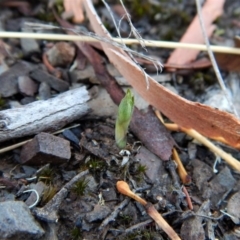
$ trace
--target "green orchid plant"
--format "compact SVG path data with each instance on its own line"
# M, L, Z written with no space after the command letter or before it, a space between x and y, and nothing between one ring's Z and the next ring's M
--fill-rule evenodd
M122 149L123 148L126 146L127 142L127 133L130 122L133 114L134 106L134 97L130 89L128 89L125 96L124 97L121 101L119 105L115 128L115 138L117 146Z

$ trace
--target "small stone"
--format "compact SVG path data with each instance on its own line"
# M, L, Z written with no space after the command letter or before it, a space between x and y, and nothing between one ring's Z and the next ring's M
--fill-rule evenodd
M28 96L34 96L34 95L37 91L38 87L36 83L31 79L27 76L19 76L18 79L18 85L20 92Z
M218 207L218 203L222 201L224 199L222 199L225 193L230 190L235 186L236 182L236 181L232 175L231 172L228 167L226 167L220 171L219 174L214 177L210 182L210 187L212 191L211 198L210 196L212 206Z
M160 180L161 175L159 171L164 168L161 166L163 165L162 161L155 155L149 151L149 150L144 147L141 147L139 151L135 157L137 161L138 160L140 161L138 162L142 165L146 166L146 175L150 180L154 182Z
M66 82L40 69L36 69L30 73L30 77L31 77L35 80L39 82L45 82L51 86L51 88L52 88L59 92L63 92L68 90L69 88L69 84Z
M86 214L85 219L90 223L96 221L102 220L109 215L111 211L110 208L105 205L95 205L94 210Z
M21 74L21 76L27 75L30 70L32 70L32 65L26 62L22 61L20 61L9 69L9 70L0 75L0 95L3 97L8 97L12 96L17 93L18 93L18 78Z
M21 103L22 105L26 105L35 101L37 100L33 97L23 97L25 98L21 99Z
M38 194L39 198L38 202L36 204L40 201L42 195L44 190L46 189L46 185L42 182L40 181L35 184L30 184L30 189L34 189ZM35 192L31 192L30 196L28 198L25 202L25 203L27 206L31 206L31 205L35 204L35 203L37 199L36 193Z
M5 202L1 202L0 205L0 233L1 239L12 239L16 240L29 239L38 239L44 234L44 230L41 227L35 220L26 204L20 201L7 201Z
M103 189L102 191L103 199L106 201L115 201L117 200L117 196L116 192L114 188L106 188L108 189Z
M44 82L41 82L39 88L38 93L39 91L39 96L40 100L46 100L50 98L51 98L51 89L48 83Z
M77 81L82 82L84 79L84 81L88 79L96 79L94 70L92 66L90 65L89 65L82 70L75 70L70 72L70 75L72 82L79 82ZM99 83L99 81L96 82Z
M239 224L240 222L240 210L239 206L240 192L236 192L238 193L233 194L229 200L227 206L227 213L228 213L232 220L235 224Z
M10 108L19 108L23 106L19 101L17 101L11 100L13 101L8 101L8 106L9 104Z
M72 44L65 42L57 42L52 48L48 50L46 54L51 65L52 65L55 67L64 67L69 66L72 62L75 55L75 48Z
M20 39L21 48L22 48L24 56L28 56L27 57L35 53L39 53L40 51L38 43L35 39Z
M47 133L40 133L33 138L33 140L25 144L22 150L20 155L20 159L21 163L24 163L37 165L49 163L57 164L64 163L69 160L71 156L70 145L69 141L66 140L59 137L57 137Z
M196 184L196 185L201 192L207 185L206 183L210 180L213 175L213 171L212 168L202 161L195 159L191 161L191 165L193 166L193 180Z

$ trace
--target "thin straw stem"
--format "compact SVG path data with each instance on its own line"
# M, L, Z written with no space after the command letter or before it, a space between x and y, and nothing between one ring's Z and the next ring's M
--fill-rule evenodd
M95 42L99 42L100 40L95 39L91 37L84 36L70 35L61 34L39 33L16 32L0 32L0 39L3 38L27 38L47 40L62 41L74 41ZM206 45L202 44L179 43L179 42L158 41L148 40L144 39L145 45L149 47L157 47L173 49L177 48L192 49L196 49L202 51L207 51L207 49ZM240 48L221 46L214 46L210 45L211 49L214 52L233 54L240 55ZM139 41L136 39L125 38L121 39L117 38L113 38L114 41L120 43L124 42L125 44L130 45L135 44L139 44Z

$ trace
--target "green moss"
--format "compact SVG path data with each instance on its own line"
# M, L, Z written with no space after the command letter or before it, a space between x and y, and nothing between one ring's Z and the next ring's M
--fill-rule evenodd
M82 238L82 234L80 229L76 227L74 228L73 228L71 232L71 236L73 240L81 240Z
M89 182L89 181L86 180L86 179L82 179L80 180L74 184L71 190L75 193L78 195L76 196L80 196L84 195L86 188Z
M0 94L0 109L3 109L6 103L6 102L1 96Z
M52 183L54 176L54 170L50 168L46 168L42 171L41 171L38 177L39 180L44 182L44 183L48 184Z
M86 164L87 168L92 172L97 172L103 170L103 169L105 166L105 162L99 159L93 158L91 158Z
M41 203L42 206L49 202L55 195L57 192L57 188L51 185L49 185L44 191L42 196Z

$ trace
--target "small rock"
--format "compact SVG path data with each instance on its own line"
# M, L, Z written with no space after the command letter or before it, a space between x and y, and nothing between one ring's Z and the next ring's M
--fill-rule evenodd
M135 158L138 160L140 164L146 166L146 174L149 179L154 182L158 180L160 180L160 176L163 175L158 171L161 171L161 169L164 169L163 164L163 162L155 155L149 151L144 147L141 147L140 151L138 153Z
M21 47L23 51L24 56L28 57L29 56L35 53L39 53L40 51L38 43L35 39L25 39L21 38L20 41Z
M30 77L31 77L35 80L39 82L44 82L48 83L51 87L52 88L59 92L63 92L69 89L69 84L66 82L58 78L53 76L46 72L40 69L36 69L30 73Z
M68 182L69 181L75 176L76 176L77 172L76 174L76 171L71 170L73 171L64 171L63 169L62 174L62 176L63 180Z
M41 227L35 220L26 204L20 201L8 201L0 203L0 233L1 239L12 239L16 240L29 239L38 239L44 234L44 230Z
M85 219L90 223L96 221L102 220L110 214L111 210L105 205L95 205L94 210L86 214Z
M50 49L46 52L49 62L55 67L65 67L71 64L75 55L75 49L73 45L69 43L65 42L58 42Z
M51 89L48 83L44 82L41 82L39 88L38 93L39 91L39 96L40 100L46 100L50 98L51 98Z
M7 71L9 68L7 64L6 64L4 60L2 60L0 66L0 75Z
M96 192L97 190L98 183L96 181L92 175L88 175L85 177L85 181L88 183L86 189L87 192Z
M33 189L37 191L39 198L38 202L37 203L40 201L42 195L44 190L46 189L46 185L42 182L40 181L35 184L30 184L30 189ZM31 206L31 205L35 204L35 203L37 199L36 193L35 192L31 192L30 196L28 198L25 202L25 203L27 206Z
M8 103L11 109L12 108L19 108L23 106L19 101L17 101L11 100L13 101L8 101Z
M117 200L117 196L116 192L114 188L106 188L108 189L104 189L100 192L102 192L103 199L106 201L115 201Z
M21 152L20 159L21 163L36 164L36 165L48 163L52 163L56 164L63 163L69 160L71 156L70 145L69 141L66 140L59 137L57 137L47 133L40 133L33 138L33 140L25 144Z
M231 172L228 167L225 167L224 169L220 171L220 173L213 178L210 182L210 185L212 192L210 199L211 197L211 202L212 206L216 206L216 208L218 204L222 199L225 193L233 188L236 182L231 173Z
M3 97L8 97L12 96L17 93L18 93L18 77L21 76L27 75L30 70L32 70L32 65L26 62L22 61L20 61L9 69L9 70L0 75L0 95Z
M67 129L65 130L64 130L62 134L63 134L64 138L68 140L74 145L77 147L79 147L79 138L77 138L77 137L71 130Z
M28 96L34 96L34 95L37 91L38 87L36 83L31 79L27 76L19 76L18 79L18 85L20 92Z
M196 144L192 142L189 142L188 145L188 151L189 159L192 160L196 158L197 148Z
M206 186L206 184L211 177L213 176L213 172L212 168L202 161L195 159L196 160L192 160L191 163L194 168L193 169L193 180L196 184L199 190L202 191Z
M35 101L37 100L33 97L23 97L25 98L21 99L21 103L22 105L26 105Z
M231 217L232 221L236 224L239 224L240 222L240 210L239 206L240 192L236 192L238 193L233 194L229 200L227 206L227 212Z
M81 81L88 79L95 79L96 77L95 78L95 73L93 67L90 65L88 65L85 69L81 70L75 70L70 72L70 75L72 82L76 82ZM99 83L99 81L96 82Z
M182 239L197 240L205 240L205 234L202 222L204 220L200 217L193 217L184 221L181 227L181 235ZM208 215L210 211L209 206L209 201L205 201L200 207L198 211L197 210L197 214L202 215Z

